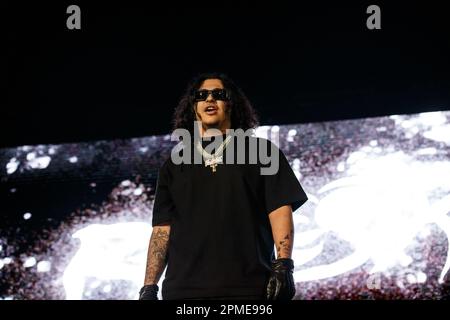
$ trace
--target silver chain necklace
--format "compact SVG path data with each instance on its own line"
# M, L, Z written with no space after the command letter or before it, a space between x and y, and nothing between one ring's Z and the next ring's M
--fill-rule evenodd
M216 168L218 164L222 164L223 162L223 157L222 155L225 148L229 143L231 140L232 136L230 134L220 145L217 149L213 154L208 153L202 146L201 141L198 141L196 145L197 150L201 153L203 158L205 162L205 167L210 166L212 170L213 173L216 172Z

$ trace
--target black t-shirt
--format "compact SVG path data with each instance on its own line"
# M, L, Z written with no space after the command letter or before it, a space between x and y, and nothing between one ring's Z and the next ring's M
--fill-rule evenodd
M168 264L162 288L163 299L176 299L204 297L263 295L267 279L270 274L270 264L274 256L274 243L268 214L282 206L291 204L293 211L307 201L307 197L283 153L275 147L279 155L279 169L275 175L261 175L261 167L270 165L259 162L255 164L241 164L227 162L226 151L233 148L229 144L223 156L224 163L217 166L216 172L202 164L174 164L170 158L160 167L153 213L153 226L169 222L171 226L168 254ZM250 140L274 146L269 140L252 137L246 140L245 148L247 152ZM198 151L192 146L191 155ZM211 142L202 141L204 147Z

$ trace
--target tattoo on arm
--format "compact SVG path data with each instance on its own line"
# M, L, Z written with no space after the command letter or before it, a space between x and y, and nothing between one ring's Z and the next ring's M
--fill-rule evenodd
M169 241L169 231L161 228L156 228L152 234L149 245L147 260L146 273L145 280L145 284L156 284L159 280L166 265L167 261L167 253Z
M294 234L294 230L291 229L288 235L287 233L284 238L277 244L277 256L278 258L283 257L290 257L292 253Z

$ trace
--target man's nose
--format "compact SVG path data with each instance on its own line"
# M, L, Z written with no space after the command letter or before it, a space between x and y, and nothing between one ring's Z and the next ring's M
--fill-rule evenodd
M215 101L214 96L213 98L212 92L209 92L207 97L206 101Z

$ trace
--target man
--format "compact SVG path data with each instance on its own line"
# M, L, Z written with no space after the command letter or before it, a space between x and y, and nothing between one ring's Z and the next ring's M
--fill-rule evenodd
M255 155L255 149L250 147L252 140L268 144L272 151L274 146L269 140L252 137L245 139L246 163L238 163L237 158L242 155L234 147L235 155L225 157L224 150L232 150L231 145L236 142L234 136L229 133L229 129L241 129L245 131L257 126L256 113L243 92L224 74L203 74L192 80L175 111L174 128L187 130L195 135L197 129L202 141L182 141L187 146L192 146L193 151L189 158L194 159L195 152L203 158L201 164L189 163L176 164L169 158L159 171L153 214L153 230L149 245L145 281L140 293L140 300L157 300L158 288L157 284L166 266L167 270L162 287L162 299L271 299L290 300L295 294L295 285L292 274L294 266L291 258L294 236L292 213L308 199L281 151L277 147L274 154L280 158L276 174L263 175L261 170L267 163L249 163L249 158ZM216 140L222 142L211 152L204 151ZM274 244L276 245L277 259L274 254Z

